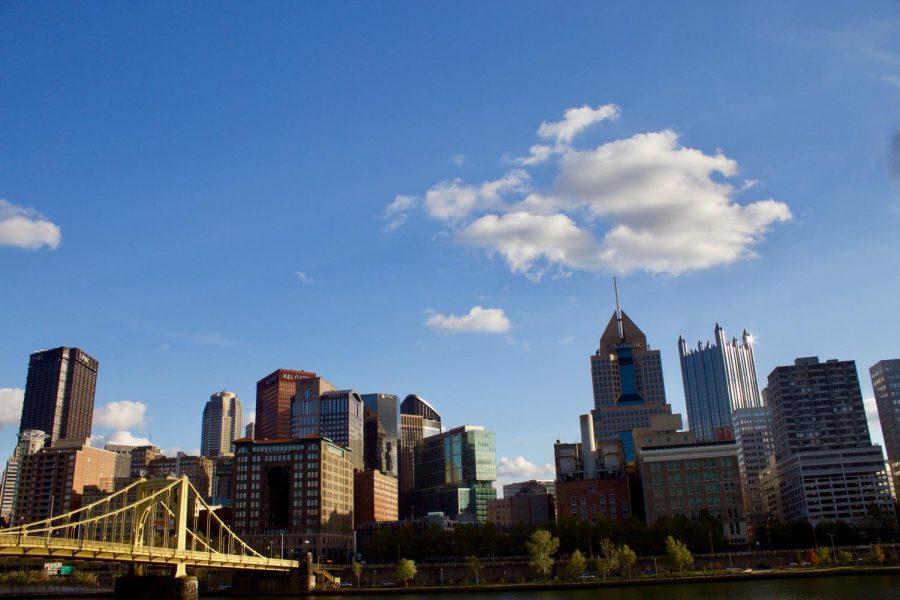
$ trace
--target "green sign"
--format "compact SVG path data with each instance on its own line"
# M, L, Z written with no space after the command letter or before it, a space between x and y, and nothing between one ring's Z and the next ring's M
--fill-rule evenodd
M72 575L75 571L74 566L70 565L65 565L60 567L59 572L59 576L65 576Z

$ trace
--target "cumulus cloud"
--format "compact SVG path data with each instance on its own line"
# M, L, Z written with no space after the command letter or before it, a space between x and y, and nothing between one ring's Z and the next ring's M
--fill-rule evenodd
M448 333L473 332L504 333L510 329L511 324L504 311L498 308L484 308L480 306L475 306L465 315L459 316L436 313L429 316L425 322L428 327L436 331Z
M111 444L127 446L142 446L153 445L149 439L142 437L137 437L127 430L118 430L107 436L94 436L92 439L96 447L101 447L107 444Z
M52 249L57 248L61 240L61 232L59 226L48 220L39 213L33 210L13 204L5 200L0 200L0 245L12 246L32 250L36 250L45 247Z
M484 182L479 185L465 185L458 179L439 183L426 192L424 204L430 216L437 219L452 222L456 222L468 216L473 212L502 208L504 204L503 199L504 194L526 191L530 178L529 173L520 169L515 169L498 179Z
M548 270L564 274L572 270L664 273L674 275L756 257L755 249L775 225L793 218L787 205L768 197L744 204L736 199L754 186L746 182L736 185L728 181L739 174L739 164L720 151L710 153L684 146L673 130L641 133L583 150L570 145L573 138L591 124L618 117L619 108L609 103L595 109L588 106L567 110L562 121L542 123L538 135L555 141L555 147L534 145L530 156L516 161L525 166L554 158L557 174L547 189L533 189L528 171L516 168L497 180L471 186L458 180L439 183L427 192L424 205L431 217L446 222L460 243L484 249L503 258L512 271L538 281Z
M502 215L486 215L473 222L458 234L458 239L467 244L486 248L503 256L513 273L522 273L534 280L540 280L547 268L536 267L535 263L543 259L543 264L593 270L603 267L601 251L594 237L588 232L579 228L567 215L559 214L544 216L521 211Z
M508 483L536 479L554 479L555 475L555 469L553 465L549 463L541 465L536 464L528 460L521 455L511 459L506 457L501 457L497 467L498 480L503 483Z
M299 282L305 285L309 285L313 283L313 278L302 271L297 271L296 276Z
M569 144L576 135L591 125L604 121L617 119L621 111L616 104L606 104L593 109L588 105L576 108L570 108L565 111L563 120L551 122L542 122L538 130L538 136L544 139L555 140L557 144Z
M386 231L392 231L403 225L407 218L407 212L415 208L418 202L417 196L397 195L392 203L387 206L384 210L384 218L389 221L386 227Z
M0 429L7 425L12 425L17 426L20 422L24 396L24 389L18 388L0 388Z
M884 445L883 434L875 398L864 398L864 406L869 430L873 443Z
M98 408L94 414L94 423L98 425L112 429L123 430L142 424L146 413L146 405L140 402L125 400L121 401L110 402Z

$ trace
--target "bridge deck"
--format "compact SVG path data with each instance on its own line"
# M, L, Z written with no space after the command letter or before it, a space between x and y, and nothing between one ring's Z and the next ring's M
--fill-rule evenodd
M175 565L182 564L186 566L212 568L257 570L285 572L299 568L299 561L253 556L224 554L213 551L177 550L171 548L40 536L32 536L13 534L0 534L0 556L45 557L167 565Z

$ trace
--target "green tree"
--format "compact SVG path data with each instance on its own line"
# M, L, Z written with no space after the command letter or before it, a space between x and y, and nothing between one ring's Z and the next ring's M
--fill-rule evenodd
M408 587L408 581L415 578L417 571L416 563L412 559L401 558L398 562L395 569L395 579L404 583L404 587Z
M631 578L631 572L632 566L636 563L637 557L636 553L626 544L622 544L618 549L616 553L616 565L624 570L627 578ZM610 570L611 570L617 567L611 567Z
M354 575L356 579L357 588L360 587L360 578L363 572L363 565L355 559L354 559L351 566Z
M465 563L467 568L474 576L476 585L480 584L480 579L479 574L484 566L482 562L475 555L470 555L465 558Z
M685 568L693 565L694 560L692 555L685 544L677 540L673 536L668 536L666 540L666 555L670 564L681 574Z
M870 556L870 560L880 566L882 566L885 561L886 557L885 553L883 549L880 545L876 544L872 546Z
M839 551L837 554L837 562L843 564L848 564L852 562L853 558L852 554L846 551Z
M582 553L577 548L570 556L568 564L567 563L565 573L568 579L576 579L582 575L585 571L586 562Z
M823 546L816 549L815 552L819 563L825 565L832 563L832 554L831 550L827 547Z
M594 559L592 570L602 577L604 581L610 572L614 571L619 565L619 548L608 538L602 538L600 541L600 556Z
M531 567L535 569L541 577L545 578L551 574L554 566L554 556L557 552L559 548L559 539L552 536L550 532L544 529L540 529L533 532L529 540L526 545Z

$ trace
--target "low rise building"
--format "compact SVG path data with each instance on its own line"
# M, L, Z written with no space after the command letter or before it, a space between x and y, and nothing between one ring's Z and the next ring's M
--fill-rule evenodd
M721 521L725 538L732 544L746 544L748 540L747 522L743 510L743 495L738 465L737 448L733 439L724 441L665 445L640 448L637 457L637 467L642 484L647 523L651 524L664 517L684 516L694 520L699 519L704 512Z
M373 522L388 522L398 520L398 481L396 477L374 470L358 472L354 473L354 517L355 525Z
M215 462L210 458L203 456L192 456L179 451L175 457L159 457L150 461L147 466L147 475L157 478L170 476L179 477L186 475L198 492L207 500L212 497Z

